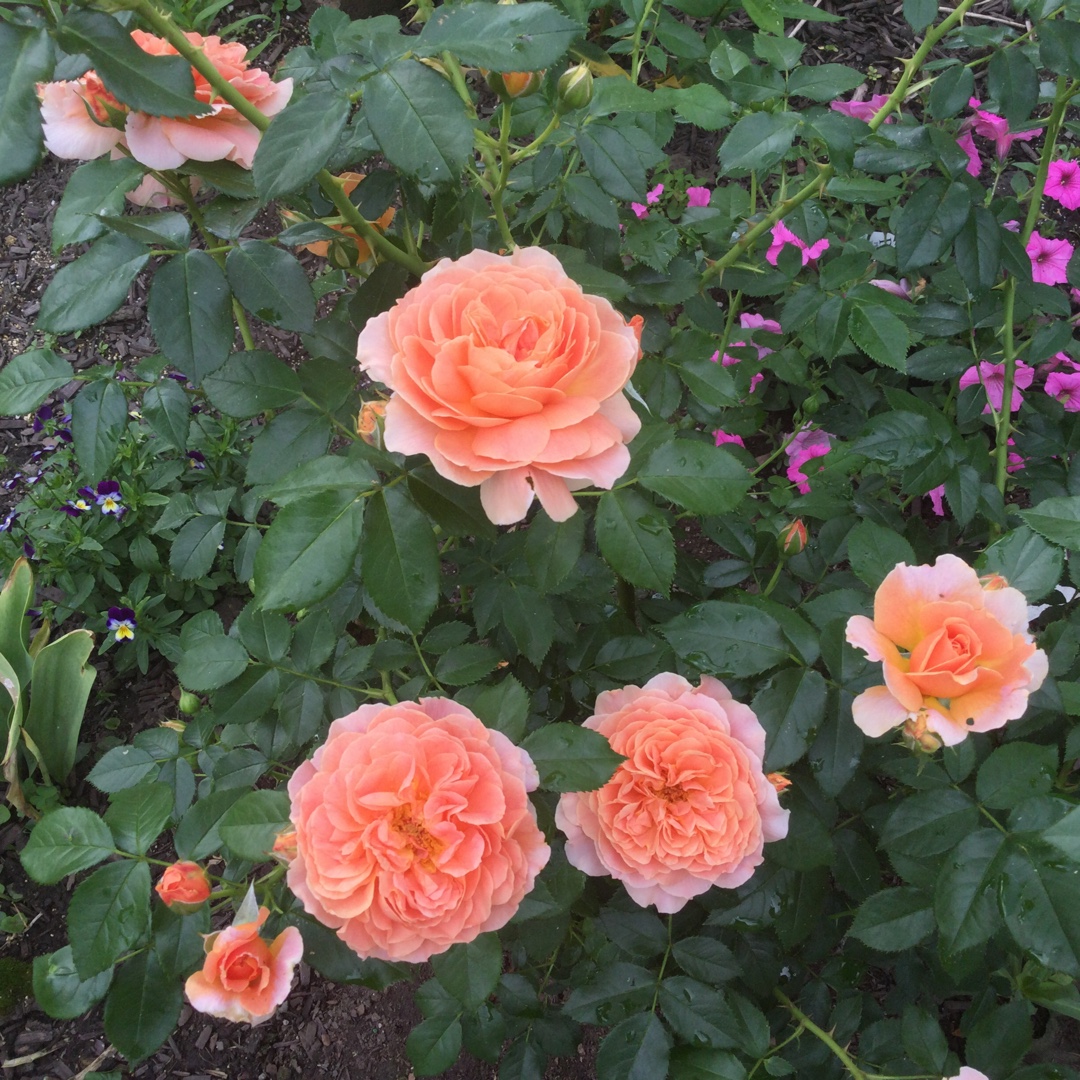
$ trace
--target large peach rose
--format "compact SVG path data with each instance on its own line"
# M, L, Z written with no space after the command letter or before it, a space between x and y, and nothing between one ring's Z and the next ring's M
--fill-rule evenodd
M996 575L982 583L973 569L955 555L941 555L932 566L899 564L887 576L875 593L873 621L863 616L852 616L847 623L847 641L883 665L885 684L865 690L853 702L853 718L862 731L875 737L909 721L921 731L930 730L946 745L956 745L969 733L996 729L1024 714L1030 693L1038 689L1049 670L1046 655L1034 645L1028 627L1027 603L1022 593Z
M623 882L631 898L643 907L653 903L661 913L674 913L711 887L734 888L746 882L763 860L763 844L786 836L789 812L780 807L776 789L762 771L766 735L751 708L733 700L725 685L706 675L696 689L683 677L664 672L645 684L599 694L594 715L583 724L605 736L614 750L626 757L609 782L596 791L561 795L556 812L556 824L567 835L566 858L579 869L593 876L609 875Z
M192 68L197 99L211 106L211 112L197 116L181 117L164 117L135 112L128 113L125 130L127 144L135 160L153 169L174 169L189 159L200 161L229 160L249 169L261 136L257 128L217 96L204 76ZM200 48L221 75L249 101L269 117L283 110L291 97L293 86L291 78L274 83L266 71L248 66L245 47L237 42L225 43L217 36L205 36L190 31L184 35L190 43ZM152 55L177 55L176 49L163 39L136 29L131 35L142 50Z
M463 486L479 486L484 510L495 524L509 524L523 519L535 495L554 521L567 520L577 509L571 492L588 484L610 489L629 466L627 444L641 425L622 392L640 356L641 316L627 322L605 299L585 294L552 255L538 248L525 248L505 257L477 250L460 259L440 261L395 307L369 321L358 339L360 368L393 391L386 415L385 447L394 452L428 455L438 473Z
M206 959L202 968L187 979L184 992L192 1006L201 1012L235 1021L256 1025L268 1019L290 992L294 969L303 955L303 943L299 930L289 926L271 942L264 941L258 931L268 916L268 910L262 906L255 921L234 925L205 938Z
M288 785L297 852L288 869L288 885L311 915L334 930L359 956L415 963L507 924L551 855L526 794L539 783L531 758L500 733L486 728L472 712L448 699L428 698L391 706L366 705L331 725L326 743L295 772Z
M45 146L55 156L66 159L87 160L96 158L124 143L123 129L115 125L122 121L126 109L105 87L95 72L89 71L79 79L38 84L36 89L41 105L41 115Z

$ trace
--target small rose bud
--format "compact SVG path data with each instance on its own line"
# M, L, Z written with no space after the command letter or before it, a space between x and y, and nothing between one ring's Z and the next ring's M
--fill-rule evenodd
M784 555L790 556L800 553L805 549L808 539L807 529L802 519L796 519L785 527L780 534L778 541L780 548Z
M580 64L567 70L560 78L557 85L557 108L560 113L581 109L591 102L593 90L593 75L586 64Z
M294 860L297 854L297 835L295 829L287 828L276 835L270 854L278 862L287 866Z
M766 779L770 782L778 794L783 793L787 788L792 786L792 782L783 772L774 772L766 775Z
M357 432L362 441L377 448L382 448L382 427L387 405L386 401L373 401L363 403L357 419Z
M992 573L979 578L980 584L985 591L998 591L1008 587L1008 581L1001 575L996 573Z
M180 711L188 715L196 715L202 708L201 702L197 695L187 691L183 691L180 696L178 706Z
M187 914L195 911L203 905L211 894L211 887L205 871L196 863L188 861L179 861L168 867L155 887L155 891L168 907L181 914Z
M487 73L486 80L488 85L504 103L529 95L539 90L543 81L544 71L538 71L501 73L492 71Z
M927 753L934 753L943 746L942 740L927 729L925 710L921 710L914 719L906 720L902 730L902 738L909 748L915 751Z

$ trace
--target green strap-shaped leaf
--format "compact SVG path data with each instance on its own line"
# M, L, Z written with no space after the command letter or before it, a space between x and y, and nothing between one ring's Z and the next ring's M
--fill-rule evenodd
M210 106L195 98L192 70L187 61L177 56L152 56L136 45L128 31L109 15L84 9L68 11L59 24L55 35L61 47L71 54L85 54L109 91L132 109L158 116L194 116L210 112Z
M54 62L54 48L46 30L19 26L0 21L0 185L11 183L30 175L40 159L42 151L40 107L35 90L36 83L47 81L52 73Z
M116 974L105 1005L104 1024L106 1035L115 1047L134 1065L146 1058L161 1046L175 1028L183 1001L182 981L173 974L164 970L155 951L145 950L124 963Z
M16 681L15 687L6 687L0 693L14 700L18 699L21 688L29 685L32 671L32 662L27 649L28 622L25 616L34 595L33 573L27 560L20 559L15 562L0 592L0 657L7 662ZM3 753L3 741L0 739L0 757Z
M325 598L338 587L352 568L360 544L363 522L363 505L354 492L339 489L320 492L294 502L280 510L265 535L255 559L255 594L260 607L267 610L299 610Z
M437 602L439 587L439 559L432 524L399 487L391 487L370 497L364 523L364 535L361 545L363 583L376 605L388 616L417 632L423 629Z
M48 645L39 652L34 660L30 707L24 723L24 729L34 741L55 784L65 780L73 765L86 704L97 671L87 662L93 647L93 636L88 630L75 630Z
M110 159L106 157L85 163L75 170L68 182L53 221L52 234L53 251L58 251L67 245L94 239L106 232L106 225L99 219L101 214L119 214L125 206L125 194L138 185L144 174L144 168L130 158Z
M447 81L433 71L414 60L402 60L370 79L364 86L364 111L373 135L392 164L425 183L448 183L455 178L468 159L473 149L473 130L462 101Z
M475 7L470 5L440 8L426 23L417 42L417 54L431 56L448 50L464 63L501 72L534 71L550 67L560 60L582 31L580 26L550 4L542 2L526 2L515 6Z
M295 101L274 117L260 142L253 161L253 176L260 199L265 202L304 187L326 163L335 149L350 112L350 102L344 95L329 93L314 93Z
M85 480L91 484L102 478L111 466L128 420L128 405L123 391L115 381L98 380L85 387L72 404L72 431L76 457Z
M114 312L125 300L132 281L149 260L150 252L146 246L122 235L110 234L97 241L88 252L60 269L43 293L37 326L40 330L57 333L82 329L102 321Z
M315 299L307 275L294 256L262 240L242 240L229 254L226 261L226 273L233 292L245 309L258 318L285 329L303 333L312 331L315 312Z
M613 570L632 585L665 594L669 591L675 568L675 547L669 524L660 510L631 488L604 493L600 499L595 521L596 536L601 553Z
M196 386L226 362L233 342L234 332L230 290L224 274L214 259L203 251L190 250L168 260L155 274L149 293L147 313L155 338L163 353Z

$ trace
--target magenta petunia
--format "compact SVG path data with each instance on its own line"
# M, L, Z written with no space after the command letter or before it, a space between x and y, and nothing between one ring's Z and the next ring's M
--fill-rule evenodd
M796 433L784 450L790 459L786 473L788 480L796 485L801 494L808 494L811 489L808 476L803 467L808 462L815 458L825 456L831 450L831 436L823 430L803 429ZM820 471L820 465L816 471Z
M1031 261L1033 281L1049 285L1063 284L1067 282L1067 268L1074 251L1074 246L1066 240L1058 240L1042 237L1039 231L1034 231L1025 248Z
M978 365L967 369L959 379L959 389L981 384L986 392L988 404L984 407L983 412L988 414L992 408L999 412L1002 408L1004 386L1005 364L992 364L988 361L981 361ZM1035 373L1035 369L1017 360L1011 402L1011 412L1018 411L1022 403L1022 391L1030 386Z
M1002 162L1007 156L1014 141L1028 141L1035 137L1041 129L1041 126L1020 132L1010 132L1008 121L1000 115L981 109L979 100L973 97L969 101L969 106L975 110L975 116L965 122L965 127L970 128L975 134L993 141L996 156Z
M707 187L699 186L692 186L687 188L687 195L688 207L692 208L697 207L706 207L710 204L711 192Z
M838 100L831 102L829 108L834 111L869 123L889 99L889 95L883 94L876 94L866 101L855 101L845 102ZM889 115L884 122L889 123L893 122L895 116Z
M943 484L932 489L926 493L930 500L933 511L936 516L945 517L945 512L943 498L945 491L945 485Z
M631 202L631 209L638 219L643 220L649 216L649 212L647 206L643 204L635 202Z
M970 131L966 131L956 140L959 147L968 156L968 163L965 170L972 176L977 178L982 170L982 162Z
M802 265L806 266L809 262L819 257L823 252L829 248L829 240L821 239L812 245L808 245L791 231L782 221L778 221L773 227L771 234L771 244L766 254L766 261L776 267L778 258L784 246L791 244L800 249L802 253Z
M716 429L713 433L716 447L726 444L734 444L745 448L745 443L740 435L727 433L722 429Z
M1080 370L1071 372L1054 372L1047 376L1045 387L1045 392L1061 403L1067 412L1080 412Z
M660 183L646 193L646 203L652 205L656 204L659 200L664 191L664 185Z
M1056 160L1050 163L1045 188L1046 196L1058 202L1067 209L1074 210L1080 209L1080 161Z

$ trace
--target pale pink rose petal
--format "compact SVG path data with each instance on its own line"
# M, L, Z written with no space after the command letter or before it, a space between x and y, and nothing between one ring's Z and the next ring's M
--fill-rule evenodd
M84 77L72 81L37 84L37 92L41 105L41 115L45 146L55 156L66 159L87 160L96 158L123 144L123 131L110 125L109 109L121 114L125 109L105 88L94 72L88 72Z

